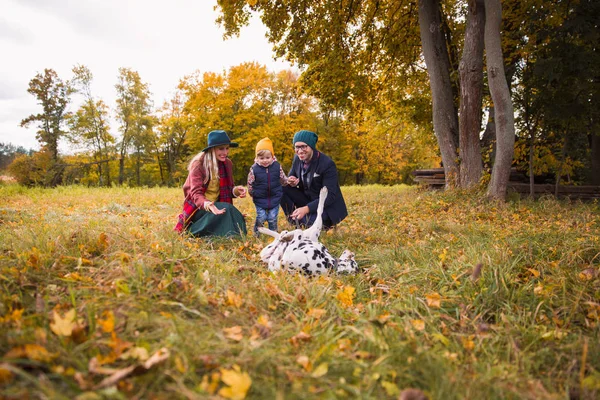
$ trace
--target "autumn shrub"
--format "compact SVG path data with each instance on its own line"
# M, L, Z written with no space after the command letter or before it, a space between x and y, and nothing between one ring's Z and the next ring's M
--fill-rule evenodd
M354 276L325 276L316 278L269 273L257 255L271 238L261 237L195 239L174 234L173 228L181 203L181 189L59 187L51 189L0 186L0 383L0 397L11 398L348 398L398 398L402 390L415 387L433 399L518 399L595 398L600 392L600 278L600 211L597 203L565 202L546 197L538 201L514 199L506 203L487 203L478 192L430 192L407 186L351 186L342 188L351 215L320 239L335 256L347 248L355 252L362 272ZM251 226L255 213L250 199L235 200ZM288 227L281 213L279 227Z

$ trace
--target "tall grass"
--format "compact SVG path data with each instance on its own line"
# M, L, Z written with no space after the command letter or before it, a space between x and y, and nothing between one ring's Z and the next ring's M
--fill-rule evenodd
M596 398L600 392L600 278L600 211L597 203L562 202L547 198L536 201L513 199L506 203L488 203L474 193L421 191L411 187L362 186L342 188L351 215L335 229L322 234L321 241L337 256L346 248L353 250L363 272L355 276L313 278L268 272L257 255L270 238L198 239L177 236L172 229L181 204L181 189L85 188L25 189L11 184L0 189L0 397L13 398L198 398L228 396L225 371L247 373L252 382L247 398L397 398L402 388L421 388L431 399L496 398L535 399ZM115 370L142 363L147 358L130 350L145 349L150 355L164 347L170 351L166 361L100 389L96 386L108 375L91 367L90 361ZM56 335L50 324L73 308L81 322L71 336ZM250 198L235 203L247 217L248 228L253 225L254 211ZM482 272L477 280L471 277L479 263ZM280 230L288 226L281 215Z

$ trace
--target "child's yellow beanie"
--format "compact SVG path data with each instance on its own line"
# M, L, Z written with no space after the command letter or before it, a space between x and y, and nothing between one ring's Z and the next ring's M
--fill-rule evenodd
M267 137L268 138L264 138L257 143L256 148L256 153L257 153L261 150L268 150L270 151L272 156L274 156L274 151L272 141Z

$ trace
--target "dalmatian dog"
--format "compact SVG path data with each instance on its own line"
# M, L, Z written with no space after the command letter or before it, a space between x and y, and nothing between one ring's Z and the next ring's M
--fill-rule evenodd
M325 202L328 192L326 186L320 192L316 219L312 226L305 230L298 229L291 231L284 231L278 233L262 227L258 228L259 232L273 237L274 241L265 247L260 254L261 260L268 264L269 271L274 272L282 269L310 276L334 272L338 274L352 274L358 272L358 266L351 251L345 250L339 258L333 257L322 243L318 241L323 226L322 217Z

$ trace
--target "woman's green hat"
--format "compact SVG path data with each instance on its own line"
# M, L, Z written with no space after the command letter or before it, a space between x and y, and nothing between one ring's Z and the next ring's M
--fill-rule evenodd
M293 145L297 142L304 142L314 150L316 149L316 144L318 140L318 135L315 133L311 131L305 130L301 130L297 132L296 132L293 138Z
M224 145L228 145L231 147L238 147L240 144L231 141L227 134L224 130L213 130L208 135L208 146L201 151L204 152L211 148Z

